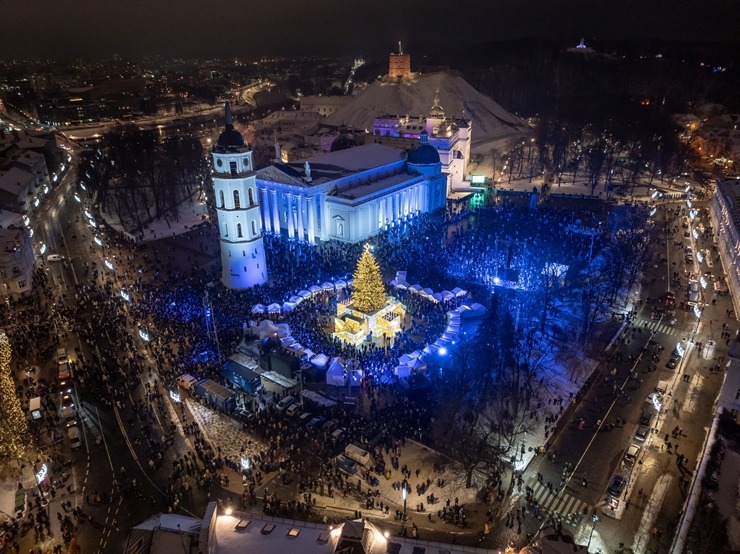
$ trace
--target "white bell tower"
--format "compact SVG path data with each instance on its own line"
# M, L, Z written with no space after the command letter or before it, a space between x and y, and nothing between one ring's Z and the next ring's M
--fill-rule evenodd
M222 282L227 288L242 289L266 283L268 279L268 272L262 235L262 224L251 150L245 143L241 133L234 129L230 104L225 104L225 127L212 151L214 175L213 176L215 199L220 239L222 270Z

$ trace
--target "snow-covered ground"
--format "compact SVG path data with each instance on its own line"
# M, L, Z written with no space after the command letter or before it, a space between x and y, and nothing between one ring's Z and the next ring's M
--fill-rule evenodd
M145 226L143 234L139 235L133 235L124 228L116 214L112 213L100 212L100 216L104 219L106 223L118 232L130 237L137 242L143 242L172 237L187 232L194 227L210 220L207 207L205 201L194 198L191 204L185 202L181 205L179 213L179 221L167 221L163 218L151 222Z
M486 142L504 137L519 136L528 131L526 123L506 110L489 97L482 94L465 81L459 74L448 72L438 72L427 74L416 74L399 82L375 81L352 101L327 118L327 123L339 125L343 124L356 129L371 129L375 118L383 114L396 115L426 116L434 104L435 94L439 95L439 102L447 117L461 118L464 114L472 123L471 135L473 143Z
M734 451L726 447L719 477L719 489L713 493L718 508L723 517L727 518L727 531L731 550L735 552L740 551L740 453Z

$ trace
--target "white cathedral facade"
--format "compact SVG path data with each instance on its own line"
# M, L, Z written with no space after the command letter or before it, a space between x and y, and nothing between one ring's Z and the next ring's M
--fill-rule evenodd
M407 159L405 150L377 144L369 144L328 153L292 163L277 163L257 171L257 187L259 191L263 228L265 232L284 233L291 239L304 240L310 243L329 240L354 243L362 241L385 229L410 220L422 213L434 211L445 206L448 176L442 172L439 156L424 135L420 144L409 152Z
M234 128L230 107L226 103L226 125L212 151L214 193L220 239L222 270L222 283L229 288L243 289L266 283L268 279L268 272L262 235L262 224L251 150L244 142L242 135Z
M335 151L292 163L276 163L254 171L251 150L233 124L230 107L226 104L226 127L212 151L214 192L221 248L222 283L229 288L248 288L268 282L268 275L262 233L284 234L290 239L314 243L331 240L352 243L363 241L382 231L413 220L418 215L444 208L450 189L451 171L457 172L460 164L469 157L468 127L462 119L450 136L443 113L432 113L418 133L419 143L409 151L384 144L373 143Z

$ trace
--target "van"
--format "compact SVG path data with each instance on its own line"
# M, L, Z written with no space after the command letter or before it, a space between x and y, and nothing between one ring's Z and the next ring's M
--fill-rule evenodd
M47 259L47 262L60 262L64 260L64 256L57 254L49 254L46 259Z
M668 388L668 382L664 380L659 380L658 383L655 388L655 391L661 393L661 394L665 394Z
M331 433L331 437L335 442L339 442L340 441L344 438L345 433L345 429L343 428L338 428Z
M194 391L197 381L192 375L188 374L182 374L177 380L178 386L191 392Z
M299 403L294 403L287 408L285 413L288 417L292 417L296 415L301 409L301 407Z
M277 411L281 412L286 410L290 406L295 403L295 398L290 395L285 397L277 403L276 407Z
M356 445L351 444L346 447L344 451L344 455L359 464L365 466L369 464L371 460L370 457L370 453Z

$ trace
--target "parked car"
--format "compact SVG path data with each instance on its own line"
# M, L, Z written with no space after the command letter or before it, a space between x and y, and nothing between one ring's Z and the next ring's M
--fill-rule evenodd
M58 364L60 365L64 364L68 364L69 360L67 352L65 348L58 348L56 352L56 356Z
M63 407L61 411L62 419L66 427L70 427L76 424L76 416L73 407Z
M680 357L676 356L671 356L666 365L669 369L675 369L678 365L680 361Z
M639 425L636 431L634 436L635 440L641 442L645 442L648 437L650 432L650 428L646 425Z
M285 410L291 405L295 402L295 398L293 396L289 395L288 395L278 402L276 406L277 411L281 412Z
M75 425L76 426L69 427L67 431L68 439L69 437L70 447L73 449L79 449L82 445L80 433L79 428Z
M60 262L64 260L64 256L57 254L49 254L46 259L47 259L47 262Z
M627 483L626 477L619 475L614 475L611 480L607 488L607 494L615 498L619 498L626 487Z
M302 408L301 407L299 403L294 403L288 407L285 412L288 417L292 417L299 413Z
M629 446L625 452L623 459L624 464L630 467L634 465L641 450L641 446L633 443Z
M650 410L646 410L644 411L643 411L640 417L639 422L640 425L649 426L654 416L654 412Z
M326 421L324 417L320 416L316 416L309 421L307 425L307 428L314 430L318 428Z
M302 413L301 414L298 419L299 419L300 423L304 423L311 420L313 416L314 415L310 412L307 411Z

